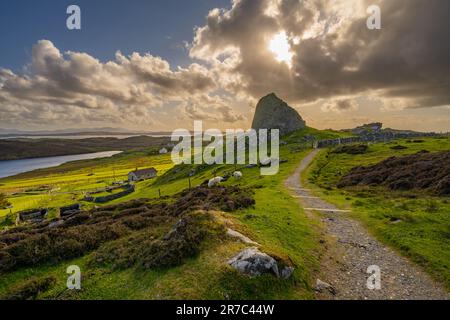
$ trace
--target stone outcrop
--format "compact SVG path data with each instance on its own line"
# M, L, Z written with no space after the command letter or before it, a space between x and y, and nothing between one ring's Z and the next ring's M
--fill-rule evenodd
M227 235L233 238L234 238L238 239L244 243L252 245L259 246L259 244L249 238L238 232L232 229L228 228L227 231Z
M317 279L315 290L317 292L322 293L325 291L327 291L333 295L337 294L336 293L336 291L334 287L330 284L319 279Z
M257 130L260 129L280 129L280 135L285 135L294 131L305 128L306 124L305 122L295 109L291 107L285 102L277 97L273 92L261 99L257 105L253 121L252 128Z
M230 260L229 259L228 264L240 272L254 277L269 273L274 275L279 278L288 279L292 275L294 268L288 266L280 267L277 261L272 257L262 252L256 247L251 247L243 250Z

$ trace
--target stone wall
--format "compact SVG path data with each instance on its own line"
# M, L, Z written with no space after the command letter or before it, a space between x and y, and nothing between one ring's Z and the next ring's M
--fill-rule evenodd
M124 191L109 195L105 196L97 197L88 196L83 199L86 201L98 203L104 203L123 197L134 192L136 190L135 189L134 185L128 185L124 187Z
M393 132L387 131L389 132L380 132L357 136L358 137L339 138L335 139L319 140L314 143L314 148L323 148L335 146L343 144L347 144L365 142L385 142L390 141L395 139L414 138L424 137L437 136L437 133L425 133Z

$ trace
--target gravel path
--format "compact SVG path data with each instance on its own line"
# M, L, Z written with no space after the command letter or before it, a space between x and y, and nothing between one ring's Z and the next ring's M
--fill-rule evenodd
M361 224L350 217L348 212L340 210L333 205L313 195L309 190L303 188L300 179L301 172L307 168L319 151L315 150L308 155L301 163L294 174L286 180L286 186L294 192L294 196L299 199L306 212L311 219L321 219L324 227L322 231L322 241L325 248L321 263L320 280L324 282L317 287L317 299L380 299L411 300L434 299L448 299L449 295L444 288L434 281L420 269L408 260L373 238ZM379 266L381 273L381 289L370 290L367 286L368 278L372 275L366 272L369 266Z

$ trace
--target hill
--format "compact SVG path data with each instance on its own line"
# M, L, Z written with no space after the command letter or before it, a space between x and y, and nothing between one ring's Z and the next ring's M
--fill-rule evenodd
M165 137L136 136L122 139L109 137L101 138L91 138L75 140L76 139L0 139L0 149L9 151L0 154L0 160L14 160L21 159L82 154L95 152L116 150L121 151L145 149L151 147L158 147L166 145L170 139Z
M49 220L38 226L12 228L6 219L1 226L10 230L0 237L0 260L1 270L0 296L11 298L23 297L26 288L36 288L31 298L46 299L313 299L315 282L323 245L320 234L321 226L306 216L298 202L285 187L284 182L309 152L314 139L330 139L345 136L349 133L316 130L307 127L282 137L280 173L274 176L260 176L260 168L242 165L182 165L174 167L168 155L155 155L148 149L129 151L111 158L76 162L0 180L0 192L6 192L16 211L41 206L49 208ZM402 142L409 149L397 151L391 148L397 143L372 145L365 154L328 153L326 149L311 169L315 183L333 199L334 191L341 197L352 197L356 205L369 203L358 195L336 187L339 177L350 171L355 163L370 164L390 156L393 152L412 153L420 147L435 151L447 147L445 140L425 137L423 144ZM60 221L57 208L80 200L87 190L105 187L118 180L125 179L127 172L137 167L157 167L159 178L136 183L136 192L102 205L94 205L81 201L84 211L72 219ZM241 239L249 239L279 264L295 268L290 278L284 279L268 273L258 277L250 277L230 267L228 261L250 245ZM433 232L434 242L429 242L433 255L422 253L417 245L410 245L410 254L433 264L428 270L433 273L443 266L433 258L442 250L435 247L442 244L442 237ZM79 265L83 275L82 291L71 291L66 288L66 268L70 265ZM395 240L388 242L395 247L405 246L405 242L396 238L397 232L413 231L414 224L389 224L390 231ZM367 210L359 219L375 222L373 228L380 231L380 213ZM229 177L220 186L211 189L201 186L205 181L216 176ZM434 198L439 208L438 220L447 205ZM432 222L423 225L427 231L441 230ZM409 210L423 206L427 199L408 205ZM242 171L242 179L236 179L231 174L236 170ZM243 238L230 236L228 229L241 234ZM403 239L410 241L418 240L414 234ZM389 203L392 207L388 214L395 214L391 199ZM402 221L408 221L410 215L401 216ZM0 215L6 216L9 211L3 210ZM376 198L378 204L388 205Z

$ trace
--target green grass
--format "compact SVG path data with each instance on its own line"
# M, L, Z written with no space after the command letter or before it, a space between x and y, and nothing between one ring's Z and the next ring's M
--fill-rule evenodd
M289 260L295 265L294 276L288 280L278 279L270 275L252 278L239 274L227 265L226 261L247 246L233 240L217 240L204 243L200 254L178 267L156 271L144 271L133 268L119 271L108 268L88 267L89 254L74 261L22 269L2 276L0 284L0 297L11 287L33 276L54 276L57 280L55 287L38 298L89 299L313 299L314 295L311 285L318 266L319 244L314 224L308 220L296 199L290 196L283 183L309 151L302 136L315 132L311 129L289 136L289 144L281 148L281 158L288 162L281 164L279 175L262 177L259 168L236 167L244 173L241 180L230 179L225 185L236 185L253 188L256 202L255 207L230 213L223 213L225 219L233 223L235 229L245 234L262 245L262 250L278 257ZM16 210L39 206L57 207L78 201L83 192L100 188L112 183L113 167L119 180L126 174L136 167L154 166L159 172L160 178L137 183L135 193L113 201L107 205L139 198L155 198L173 195L187 188L189 184L185 169L181 175L169 170L173 167L169 156L149 156L141 152L130 152L106 159L99 159L70 163L57 168L45 169L1 180L0 192L20 192L15 196L8 197ZM234 171L235 166L219 165L206 167L191 178L191 186L196 186L213 177ZM65 269L72 264L80 265L83 275L83 290L79 292L66 292L65 287L67 276ZM37 188L43 185L50 185L59 191L32 195L23 193L26 189ZM334 132L320 132L320 134L335 136Z
M51 208L57 208L74 203L80 202L86 192L98 190L111 185L114 180L127 180L127 174L137 168L154 167L158 170L158 174L162 175L173 166L169 155L157 155L151 156L141 151L125 152L109 158L87 160L71 162L54 168L41 169L11 177L0 179L0 192L8 194L8 200L13 204L13 213L24 210L38 207ZM31 189L37 189L42 186L46 186L50 190L27 192ZM0 218L8 214L11 210L0 210ZM93 206L89 203L83 204L87 207Z
M336 184L342 176L355 166L375 164L389 157L416 153L422 150L427 150L431 152L450 150L450 140L443 138L427 138L421 143L416 143L406 140L391 143L370 145L368 152L360 155L354 155L330 153L326 150L322 151L307 171L304 177L317 194L344 209L351 209L353 216L361 220L376 237L420 265L450 290L450 198L430 195L425 192L415 191L402 192L389 190L378 187L355 187L343 189L337 189ZM398 144L405 146L408 149L398 151L390 148Z

